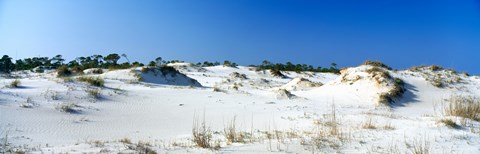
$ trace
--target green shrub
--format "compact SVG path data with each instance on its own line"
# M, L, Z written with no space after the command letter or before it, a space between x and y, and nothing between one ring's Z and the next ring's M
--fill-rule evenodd
M79 66L74 66L73 68L72 66L72 71L77 74L83 74L83 68Z
M282 73L281 72L281 71L276 69L272 69L271 71L271 75L278 77L282 77L282 78L286 76Z
M68 66L64 65L60 66L57 70L57 76L60 77L68 76L72 74L72 72L73 71L69 70Z
M97 69L95 69L91 72L94 74L103 74L103 69L99 68Z
M177 71L174 67L168 66L162 66L161 65L160 70L164 75L172 73L173 74L177 74L181 73Z
M79 81L88 83L93 86L102 87L104 86L104 80L102 78L98 77L94 78L95 77L79 77L78 79Z

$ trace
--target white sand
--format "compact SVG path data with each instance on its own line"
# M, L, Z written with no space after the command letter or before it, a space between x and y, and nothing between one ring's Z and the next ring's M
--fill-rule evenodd
M269 152L288 153L336 152L345 153L391 153L397 150L402 153L411 153L416 141L428 142L430 153L480 153L480 123L473 121L459 129L450 128L438 122L439 119L451 118L460 123L461 118L444 116L440 111L441 103L453 94L480 96L480 78L475 76L471 77L458 75L463 82L453 84L446 88L437 88L427 81L423 73L407 71L389 72L393 76L405 80L407 91L402 99L394 104L392 108L377 106L378 94L389 87L374 84L371 80L364 78L352 84L341 83L338 75L326 73L307 73L283 72L289 78L276 78L267 73L258 72L242 66L235 68L219 66L200 68L194 68L186 62L175 66L185 68L180 70L189 77L181 76L164 78L160 75L144 74L145 82L135 82L141 68L112 71L106 71L101 75L90 74L86 76L98 76L106 79L105 87L101 89L101 98L97 100L88 96L85 91L89 86L79 81L65 82L54 74L20 73L22 88L0 88L0 145L7 137L8 149L19 149L34 153L59 153L106 152L110 153L125 152L134 152L118 140L127 138L136 143L140 141L149 143L149 147L159 152L178 153L261 153ZM312 149L311 132L326 122L331 112L334 103L339 127L349 138L338 142L327 140L324 146ZM214 131L212 143L217 142L222 147L218 150L200 149L191 142L192 124L195 118L203 119L203 113L207 125ZM302 77L311 81L325 83L321 87L291 92L302 99L275 99L275 90L290 82L294 77ZM235 117L238 131L253 132L255 138L253 142L227 144L223 133L224 127ZM275 129L284 132L294 132L298 137L286 137L270 140L262 132L274 132ZM74 103L80 106L77 114L65 113L56 109L61 103ZM246 75L248 79L239 81L225 82L234 71ZM347 70L351 74L365 76L365 69L369 66L361 66ZM377 129L365 129L360 126L371 118ZM0 87L4 87L14 80L1 78ZM192 78L198 81L201 86L187 86ZM235 82L242 85L237 90L227 89ZM224 92L213 92L213 86L223 87ZM32 104L32 108L19 107L24 103ZM392 125L393 130L381 128L388 124Z

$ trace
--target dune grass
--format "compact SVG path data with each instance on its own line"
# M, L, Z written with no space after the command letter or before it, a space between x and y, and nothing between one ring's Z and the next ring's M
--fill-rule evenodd
M88 83L93 86L99 87L103 87L104 85L104 80L102 78L98 77L81 77L77 78L78 80L79 81Z
M458 96L451 96L448 103L443 107L444 113L449 116L456 116L466 118L477 121L480 121L480 101L477 97L460 96L456 95Z

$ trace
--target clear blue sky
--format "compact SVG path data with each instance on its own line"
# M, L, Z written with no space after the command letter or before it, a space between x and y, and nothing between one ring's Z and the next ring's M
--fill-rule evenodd
M268 59L274 62L283 62L306 63L316 65L327 66L334 61L342 67L357 65L367 59L381 60L395 68L401 69L416 65L438 64L462 71L467 71L474 74L480 74L480 0L381 0L375 1L363 0L336 0L320 1L298 0L0 0L0 53L19 58L38 56L53 56L60 53L70 60L79 56L88 56L93 54L126 53L131 59L146 62L160 56L167 60L178 59L192 62L205 61L222 61L226 59L245 65L250 64L260 64L262 60Z

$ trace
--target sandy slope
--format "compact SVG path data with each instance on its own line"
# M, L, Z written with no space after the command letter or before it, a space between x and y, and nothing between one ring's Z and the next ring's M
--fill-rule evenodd
M106 79L105 87L101 89L101 99L95 99L89 96L85 90L92 87L77 81L65 81L55 77L54 73L39 74L31 73L18 73L21 77L22 88L0 88L0 140L4 141L7 133L9 147L22 149L32 152L70 152L133 152L118 140L129 138L135 143L139 141L148 142L151 148L160 152L179 153L191 152L196 153L254 153L277 152L310 153L314 151L328 153L332 152L353 153L391 153L395 151L410 153L416 142L427 142L431 153L480 153L480 134L470 130L480 130L480 123L472 121L469 126L458 129L449 128L436 121L445 117L438 111L443 100L453 94L480 95L480 78L460 76L463 82L454 84L446 88L437 88L427 81L421 72L401 71L389 71L392 76L402 79L406 84L406 91L402 99L398 100L391 108L377 105L378 95L389 87L376 85L365 72L370 66L361 66L348 69L349 73L364 76L353 84L342 82L339 75L324 73L306 73L284 72L288 78L280 78L270 75L268 71L256 71L252 68L240 66L236 68L219 66L202 68L183 63L173 65L186 76L170 76L169 80L150 74L141 74L141 68L111 71L107 71L100 75L90 74L86 76L98 76ZM223 147L217 151L198 148L191 142L192 122L196 119L203 119L203 114L207 124L213 131L213 140ZM326 138L324 145L316 148L310 133L319 128L326 128L334 105L337 118L337 122L346 139ZM275 91L281 87L293 87L291 80L297 77L302 77L314 82L324 83L322 87L291 91L297 98L280 100L275 98ZM253 133L253 142L227 144L223 132L226 125L235 118L238 131ZM74 114L62 112L57 108L63 103L76 103L80 111ZM285 136L281 139L269 139L264 135L276 130L286 134L291 131L298 137L289 137ZM369 120L377 125L377 129L363 129L362 124ZM1 87L8 85L13 79L4 78L0 80ZM245 75L247 79L231 78L234 72ZM188 86L190 78L196 80L202 86ZM138 82L138 73L147 78L149 82ZM23 104L31 104L31 108L19 107ZM391 125L394 129L383 129L384 125ZM214 87L219 88L223 92L214 92ZM103 143L98 145L95 141Z

